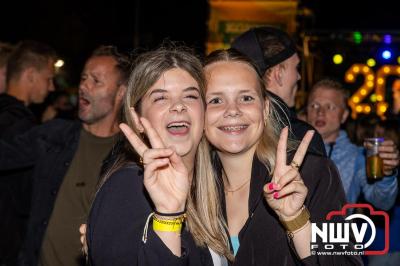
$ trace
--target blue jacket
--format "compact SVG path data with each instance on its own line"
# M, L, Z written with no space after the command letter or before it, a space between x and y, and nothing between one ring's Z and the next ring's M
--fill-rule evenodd
M360 195L362 193L363 193L365 200L372 204L376 207L385 210L390 209L394 204L398 190L396 175L384 177L383 179L372 184L367 183L364 149L363 147L359 147L351 143L345 131L341 130L337 139L334 145L325 143L325 147L327 152L338 168L346 195L347 199L349 203L355 203Z

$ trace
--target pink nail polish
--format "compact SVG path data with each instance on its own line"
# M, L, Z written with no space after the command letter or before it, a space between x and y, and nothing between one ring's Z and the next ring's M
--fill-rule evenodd
M274 198L277 199L279 198L279 193L277 192L276 191L273 195Z
M268 186L269 191L270 190L274 190L274 184L272 183L271 182Z

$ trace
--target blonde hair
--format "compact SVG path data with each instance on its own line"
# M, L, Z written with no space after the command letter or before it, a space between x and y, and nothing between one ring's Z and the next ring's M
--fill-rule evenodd
M230 252L227 232L219 199L219 194L217 180L214 175L209 152L209 144L203 135L199 144L196 155L194 169L194 175L189 195L187 201L187 227L198 246L208 246L216 252L232 260L233 256ZM153 51L144 53L138 56L135 61L133 70L130 76L124 104L124 119L126 123L140 135L133 123L133 119L130 112L130 107L134 107L139 114L141 113L141 100L152 85L167 71L171 69L178 68L184 70L192 76L198 83L203 103L205 103L205 80L201 63L198 58L191 53L186 47L163 47ZM102 179L101 184L113 173L135 157L137 158L137 154L125 140L124 150L112 167L107 172Z
M275 166L276 158L276 150L281 130L286 124L279 114L276 108L283 108L278 101L274 100L274 98L269 96L269 92L265 88L264 81L259 73L255 64L247 57L236 49L231 48L226 50L216 50L206 57L204 66L223 61L230 62L237 62L245 64L249 66L255 71L258 83L259 94L261 98L269 101L268 113L266 109L264 116L264 128L259 142L256 151L257 158L265 165L269 173L271 174ZM288 150L295 149L295 142L289 139L288 144Z

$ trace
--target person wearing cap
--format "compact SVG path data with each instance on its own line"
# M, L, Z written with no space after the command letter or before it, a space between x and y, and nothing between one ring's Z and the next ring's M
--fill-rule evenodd
M273 27L257 27L249 30L238 36L232 43L231 47L236 49L248 56L257 66L259 71L265 82L266 87L271 97L275 99L279 104L276 109L278 110L283 121L290 126L292 133L292 138L299 140L303 138L307 130L314 130L314 128L305 122L298 119L294 110L295 98L298 86L297 84L301 77L298 71L298 67L300 60L296 50L296 45L286 32ZM322 156L327 156L322 139L319 134L315 134L309 147L309 151Z

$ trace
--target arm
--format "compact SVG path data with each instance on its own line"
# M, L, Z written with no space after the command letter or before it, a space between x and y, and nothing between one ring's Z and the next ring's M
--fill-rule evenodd
M387 210L391 208L395 202L398 190L397 179L396 177L397 171L388 170L388 173L392 173L392 175L383 177L383 179L370 184L368 183L366 174L365 163L365 157L361 150L356 161L355 173L357 182L360 186L365 199L367 201L375 206L380 209Z
M146 243L142 243L142 237L148 215L153 211L150 200L143 185L142 170L138 167L131 167L121 169L112 175L97 194L91 210L88 222L88 237L89 259L93 265L179 265L185 262L185 257L180 258L175 256L165 245L161 239L152 231L150 223Z
M39 142L43 142L42 135L44 135L43 129L42 125L38 127L35 127L28 131L23 134L19 135L15 137L11 140L0 139L0 171L4 171L11 170L33 166L38 156L38 150Z
M329 212L341 210L346 202L345 195L337 169L333 162L331 160L315 156L313 157L307 157L306 156L304 174L302 170L302 176L304 176L305 183L309 190L305 204L309 208L312 223L317 223L327 222L326 216ZM359 256L351 255L335 255L327 256L315 254L303 260L304 265L362 265L362 262ZM339 216L335 216L331 222L343 222L345 217ZM351 240L350 246L354 246L354 241ZM314 251L320 251L319 247ZM342 251L337 249L336 249L333 251ZM319 246L322 244L317 241Z

